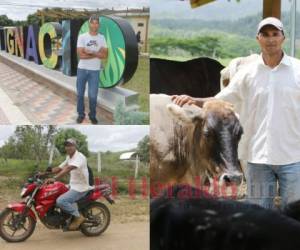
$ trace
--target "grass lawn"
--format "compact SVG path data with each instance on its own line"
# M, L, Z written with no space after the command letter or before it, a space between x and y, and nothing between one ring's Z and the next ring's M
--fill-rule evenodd
M93 170L94 177L100 177L100 179L110 183L114 180L117 187L117 192L121 194L128 194L135 172L135 161L124 161L119 159L121 152L107 152L101 154L101 161L102 165L101 172L97 171L97 154L91 154L88 159L88 164ZM20 190L21 185L27 181L27 178L32 176L35 172L39 171L44 172L47 166L47 161L42 162L38 168L33 160L28 160L10 159L6 162L2 159L0 159L0 189L12 189L12 193L14 189ZM141 193L143 181L145 177L148 183L149 167L142 163L139 166L138 178L134 180L134 182L136 193ZM52 166L56 166L66 158L62 156L55 159ZM69 177L67 176L63 178L64 182L68 183Z
M131 80L122 86L124 88L129 89L135 91L139 93L139 99L140 111L147 112L149 112L149 91L150 87L149 70L150 70L149 63L149 58L147 57L139 57L139 60L138 67L134 75Z
M160 58L170 60L181 61L185 61L193 59L192 57L176 56L177 55L173 56L163 55L158 55L154 54L156 55L151 55L151 57L156 58Z

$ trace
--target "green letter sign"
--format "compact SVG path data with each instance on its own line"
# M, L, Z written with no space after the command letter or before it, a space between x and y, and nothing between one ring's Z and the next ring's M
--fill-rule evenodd
M103 69L100 74L100 80L99 87L106 88L114 87L118 84L124 83L131 79L137 67L138 59L138 50L136 38L134 31L130 25L127 21L121 18L108 16L100 16L100 25L99 32L105 37L108 49L108 57L104 64L105 65ZM80 35L89 31L89 24L87 20L82 26L79 33Z

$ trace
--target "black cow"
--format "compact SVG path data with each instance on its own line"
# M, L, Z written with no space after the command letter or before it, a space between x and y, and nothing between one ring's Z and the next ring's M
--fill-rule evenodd
M177 95L184 94L196 97L208 97L213 96L220 91L220 71L225 67L217 61L210 58L202 57L204 58L199 58L181 62L156 58L150 58L150 93L156 93L154 94L162 93L170 95Z
M256 205L230 200L225 200L215 199L202 191L186 186L175 186L170 190L165 192L163 196L157 198L151 202L150 219L150 250L300 250L300 222L296 220L299 216L299 203L295 203L289 206L285 214L270 210L265 209ZM291 215L293 218L286 216Z

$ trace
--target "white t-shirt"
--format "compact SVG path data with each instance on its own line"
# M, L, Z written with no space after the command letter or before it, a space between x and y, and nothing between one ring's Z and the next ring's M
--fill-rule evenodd
M278 165L283 165L298 162L300 161L300 60L284 55L279 65L272 69L264 63L262 56L239 71L233 78L229 85L214 97L233 103L235 107L240 115L240 120L244 129L244 133L239 148L240 158L252 163L256 163Z
M90 190L89 181L89 175L87 165L87 160L85 156L81 153L77 151L76 151L72 157L71 159L70 156L67 156L65 161L59 165L59 168L63 168L68 165L76 167L76 168L70 171L70 188L78 192L84 192L88 190Z
M77 44L77 48L85 48L94 52L95 52L99 51L101 47L107 48L106 41L103 35L102 35L98 33L98 34L94 36L88 32L78 36ZM78 68L82 69L91 70L100 70L101 68L101 59L97 58L93 58L89 59L80 59L78 64Z

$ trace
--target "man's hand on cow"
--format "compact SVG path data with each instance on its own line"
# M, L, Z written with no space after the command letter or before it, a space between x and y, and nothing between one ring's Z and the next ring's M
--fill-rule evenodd
M180 106L182 106L186 104L191 105L197 105L197 101L192 97L187 95L173 95L171 98L172 101L176 104Z

